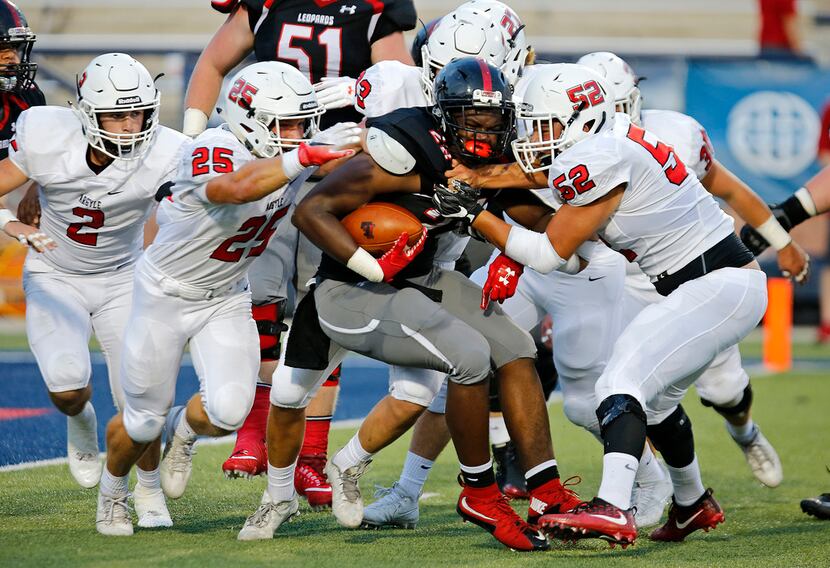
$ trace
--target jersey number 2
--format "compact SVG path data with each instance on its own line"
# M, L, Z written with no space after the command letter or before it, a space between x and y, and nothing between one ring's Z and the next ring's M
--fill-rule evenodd
M246 250L248 251L246 257L256 257L262 254L275 231L277 222L288 212L288 206L272 214L270 220L266 215L249 218L241 225L238 233L222 242L212 254L210 258L225 262L235 263L242 259ZM254 242L259 243L252 248L248 249L249 244Z
M67 229L67 236L72 240L86 246L97 246L97 242L98 232L87 232L81 233L80 230L84 228L95 229L100 229L104 224L104 212L100 210L95 210L78 207L76 207L71 210L74 215L85 219L90 218L87 221L70 224Z

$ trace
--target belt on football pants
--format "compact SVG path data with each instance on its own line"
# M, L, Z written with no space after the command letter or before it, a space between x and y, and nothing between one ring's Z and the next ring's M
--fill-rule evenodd
M225 286L212 289L203 288L182 282L166 275L155 266L145 255L142 260L146 267L143 272L156 282L164 294L171 296L179 297L188 300L207 300L233 292L243 290L247 288L247 274Z
M731 234L680 269L671 274L665 272L659 275L653 283L657 291L663 296L667 296L685 282L698 278L706 274L722 268L731 267L740 268L753 261L755 256L749 251L736 234Z

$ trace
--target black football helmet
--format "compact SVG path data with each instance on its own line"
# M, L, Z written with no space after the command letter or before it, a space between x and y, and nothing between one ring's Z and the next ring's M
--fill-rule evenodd
M18 92L29 88L33 82L38 65L30 62L31 51L36 39L30 28L22 12L15 4L8 0L0 0L0 53L14 49L18 63L2 63L7 60L0 57L0 91L14 91Z
M436 103L432 112L440 122L452 154L463 163L473 166L499 160L506 152L514 131L515 108L512 99L512 89L502 71L479 58L467 57L451 61L439 72L434 81L434 94Z

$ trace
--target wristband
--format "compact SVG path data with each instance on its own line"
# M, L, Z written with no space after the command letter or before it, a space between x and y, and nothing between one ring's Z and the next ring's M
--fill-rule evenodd
M385 276L382 268L376 259L363 248L358 247L354 254L347 261L346 267L372 282L382 282Z
M808 189L803 187L796 191L794 195L798 200L801 204L807 214L812 217L817 215L817 209L814 201Z
M187 108L184 113L183 126L183 133L188 136L195 138L206 129L208 122L208 116L201 110L194 108Z
M299 154L299 149L296 149L282 154L281 162L284 175L290 180L293 180L302 174L306 168L300 163Z
M773 214L763 223L754 229L775 249L779 251L789 245L792 241L792 239L785 229L784 229Z
M4 230L6 225L10 222L19 222L19 221L12 212L7 209L0 209L0 231Z

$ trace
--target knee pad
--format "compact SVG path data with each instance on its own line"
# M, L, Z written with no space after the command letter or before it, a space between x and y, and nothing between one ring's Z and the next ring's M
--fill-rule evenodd
M594 397L568 397L563 399L563 409L566 416L573 424L584 428L595 435L599 436L600 432L596 411L596 401Z
M428 408L441 389L445 375L440 372L427 369L403 369L393 366L390 370L390 394L394 399L412 403Z
M704 406L714 408L719 414L732 416L742 414L749 410L751 406L753 398L753 391L750 383L744 389L740 396L734 404L727 406L717 405L705 399L701 398L701 402Z
M596 415L600 425L600 429L604 436L606 430L610 424L622 416L627 414L631 414L636 418L644 423L646 422L646 415L641 405L635 398L630 395L624 394L616 394L608 397L602 401L596 411Z
M285 305L285 299L276 303L252 306L252 314L256 324L259 336L261 361L274 361L279 359L280 353L280 334L288 329L287 325L283 321Z
M50 392L62 392L84 388L89 382L91 375L91 369L88 359L70 351L60 351L53 354L41 368L44 375L44 379Z
M682 406L678 405L675 411L659 424L648 426L647 431L648 436L656 448L662 455L667 464L675 468L683 467L690 464L694 458L694 445L692 425Z
M460 351L453 362L456 371L449 376L450 380L459 384L468 385L478 384L486 380L490 377L491 373L490 353L489 346L486 341L482 336L478 335L478 337L471 338L467 348Z
M234 431L241 427L253 404L255 389L255 383L249 386L234 383L221 386L205 403L205 409L211 423L218 428L229 431Z
M146 411L137 411L126 405L124 409L122 419L124 427L131 439L138 443L148 443L153 441L160 436L164 428L166 416L153 414Z
M330 375L326 379L322 386L325 387L334 387L339 386L341 375L341 365L338 365Z

